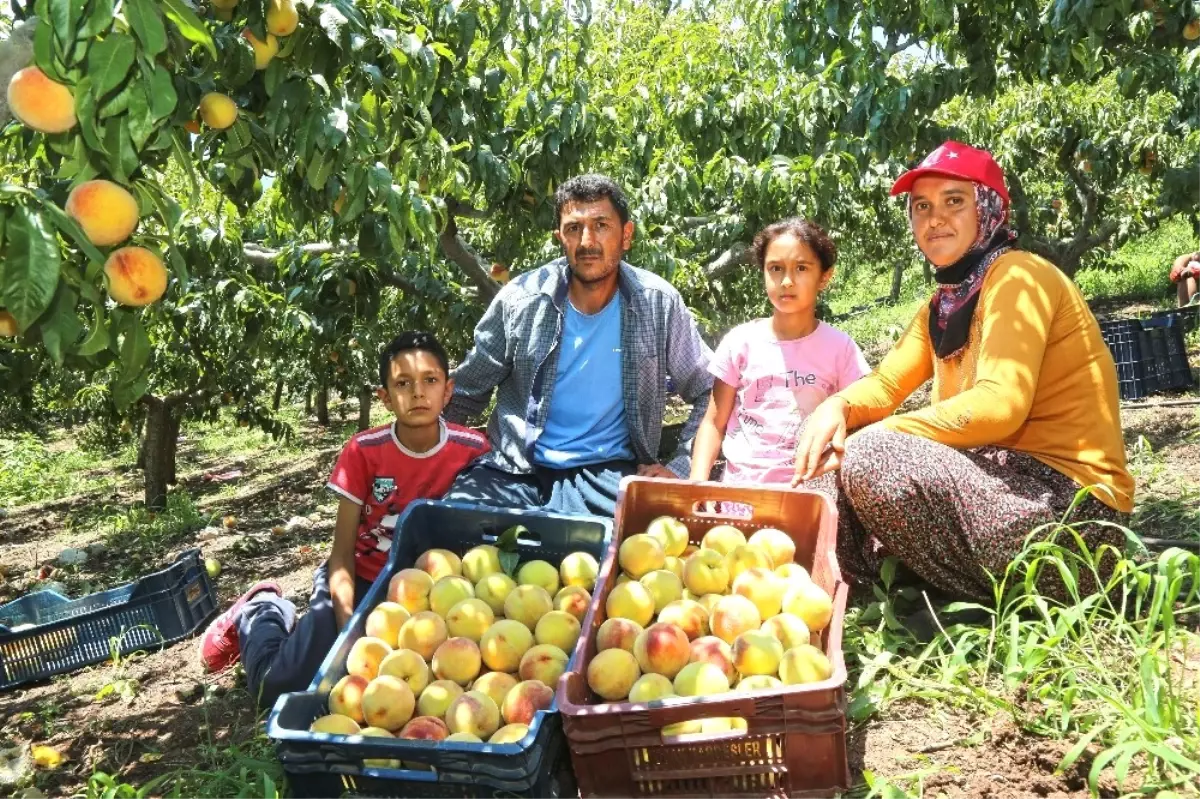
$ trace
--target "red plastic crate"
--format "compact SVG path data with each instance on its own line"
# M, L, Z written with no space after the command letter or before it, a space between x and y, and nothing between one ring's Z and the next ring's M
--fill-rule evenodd
M625 478L618 500L614 535L605 556L593 601L573 658L573 668L560 679L557 697L581 796L824 796L851 786L846 743L846 672L841 645L848 590L836 562L836 508L828 497L816 491L738 487L717 483ZM587 687L586 672L595 651L595 633L606 619L605 604L618 576L617 551L624 537L644 531L650 521L661 515L672 515L688 526L690 542L698 544L709 527L728 523L748 533L767 526L782 529L796 542L796 560L833 599L833 618L822 634L822 647L834 668L831 678L823 682L752 693L666 699L651 703L605 703ZM701 735L663 736L664 725L713 717L741 717L747 721L747 730ZM704 513L702 509L713 500L739 515Z

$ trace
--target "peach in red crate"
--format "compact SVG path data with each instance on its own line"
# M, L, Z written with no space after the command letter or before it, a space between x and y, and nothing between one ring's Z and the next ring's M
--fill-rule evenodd
M632 653L637 636L643 631L643 626L629 619L621 618L610 618L602 623L596 634L596 641L597 651L603 651L609 649L621 649Z
M672 516L660 516L651 521L646 530L646 534L659 541L666 555L677 557L683 554L688 546L689 533L685 524Z
M785 651L799 645L810 643L810 632L804 622L794 615L787 613L781 613L764 621L760 629L778 639L781 643Z
M618 551L618 560L621 567L632 579L638 579L648 572L663 568L665 561L666 554L658 540L645 534L636 534L628 537L621 542Z
M697 662L686 665L676 676L673 683L677 696L706 696L728 692L730 688L730 683L724 672L715 665L705 662Z
M614 648L598 652L589 663L587 671L587 681L592 690L603 699L612 702L622 701L627 697L633 685L641 675L637 661L632 654L623 649Z
M794 561L796 550L795 541L786 533L776 528L763 528L752 534L748 540L748 544L760 547L767 552L776 568Z
M653 618L655 607L654 600L651 594L640 582L631 581L614 586L606 601L606 615L610 618L624 618L629 619L644 627L648 625Z
M782 610L796 616L804 622L812 633L818 633L827 626L832 616L833 609L831 597L819 586L812 582L792 584L783 597Z
M787 563L776 567L775 573L790 584L805 582L810 582L811 578L807 570L799 564L793 563Z
M554 698L554 689L538 680L526 680L515 685L506 695L501 706L501 713L506 724L514 723L531 724L538 711L545 710L551 706Z
M651 673L642 675L634 684L629 692L628 701L636 703L646 703L675 695L672 679L660 674Z
M725 564L730 576L730 581L736 581L737 577L743 572L753 568L763 569L767 571L773 570L774 566L769 555L760 548L747 544L737 546L725 555Z
M773 675L777 673L784 651L783 646L776 638L765 632L755 630L742 633L735 641L731 648L735 668L742 676Z
M657 621L675 624L681 628L691 641L708 634L708 612L700 603L692 600L678 600L668 604L658 615Z
M738 635L751 630L756 630L761 626L762 620L757 607L746 597L735 594L722 597L714 606L710 619L710 628L713 634L731 645Z
M718 525L708 530L702 539L701 548L714 550L724 557L737 547L747 543L744 533L737 528L730 525Z
M710 549L702 549L686 560L683 569L683 581L689 591L696 596L704 596L710 594L722 595L728 589L730 582L730 575L723 556L720 552Z
M824 653L813 645L800 645L785 652L779 667L779 676L784 685L791 685L818 682L828 679L832 674L832 665Z
M634 645L634 654L642 673L656 673L672 679L689 661L690 653L690 644L687 635L675 624L660 622L652 625L644 630L637 638Z
M789 584L768 568L752 568L740 573L733 583L733 592L751 600L758 609L762 619L767 619L778 614L781 610L783 597Z
M654 600L655 614L659 613L666 605L682 598L683 587L682 580L672 572L666 569L658 569L650 572L642 576L639 581L649 592Z
M737 678L738 674L733 662L731 647L721 639L711 635L699 638L691 643L689 649L689 663L705 662L710 663L720 668L731 685Z

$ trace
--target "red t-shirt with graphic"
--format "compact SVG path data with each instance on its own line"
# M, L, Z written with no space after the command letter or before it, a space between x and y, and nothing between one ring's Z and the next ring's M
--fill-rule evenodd
M393 529L399 516L411 501L422 498L437 499L444 495L460 472L490 448L485 435L461 426L442 421L440 442L427 452L416 454L402 445L390 424L356 434L343 449L327 484L330 489L361 507L355 558L357 576L373 582L388 561Z

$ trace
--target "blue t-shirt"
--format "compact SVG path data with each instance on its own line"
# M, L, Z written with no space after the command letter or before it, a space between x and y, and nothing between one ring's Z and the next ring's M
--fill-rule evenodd
M619 459L632 460L633 455L626 421L621 379L621 317L619 297L615 295L605 308L593 315L583 314L567 303L556 378L544 431L535 443L533 461L539 465L562 469Z

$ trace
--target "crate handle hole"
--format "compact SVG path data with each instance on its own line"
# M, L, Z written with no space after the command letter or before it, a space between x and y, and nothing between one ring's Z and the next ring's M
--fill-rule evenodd
M540 534L527 530L519 534L515 541L517 546L537 547L541 547L543 544ZM484 533L481 537L482 542L488 544L495 544L499 540L501 536L491 533Z
M748 730L746 720L741 717L728 717L726 718L714 718L706 720L712 722L725 721L731 723L727 729L724 725L715 726L706 731L701 727L699 731L687 731L694 728L695 722L685 722L663 726L662 731L662 742L667 745L674 745L692 743L732 740L748 736Z
M716 500L701 500L694 503L691 514L696 517L705 518L738 521L748 521L753 518L753 507L744 503Z

